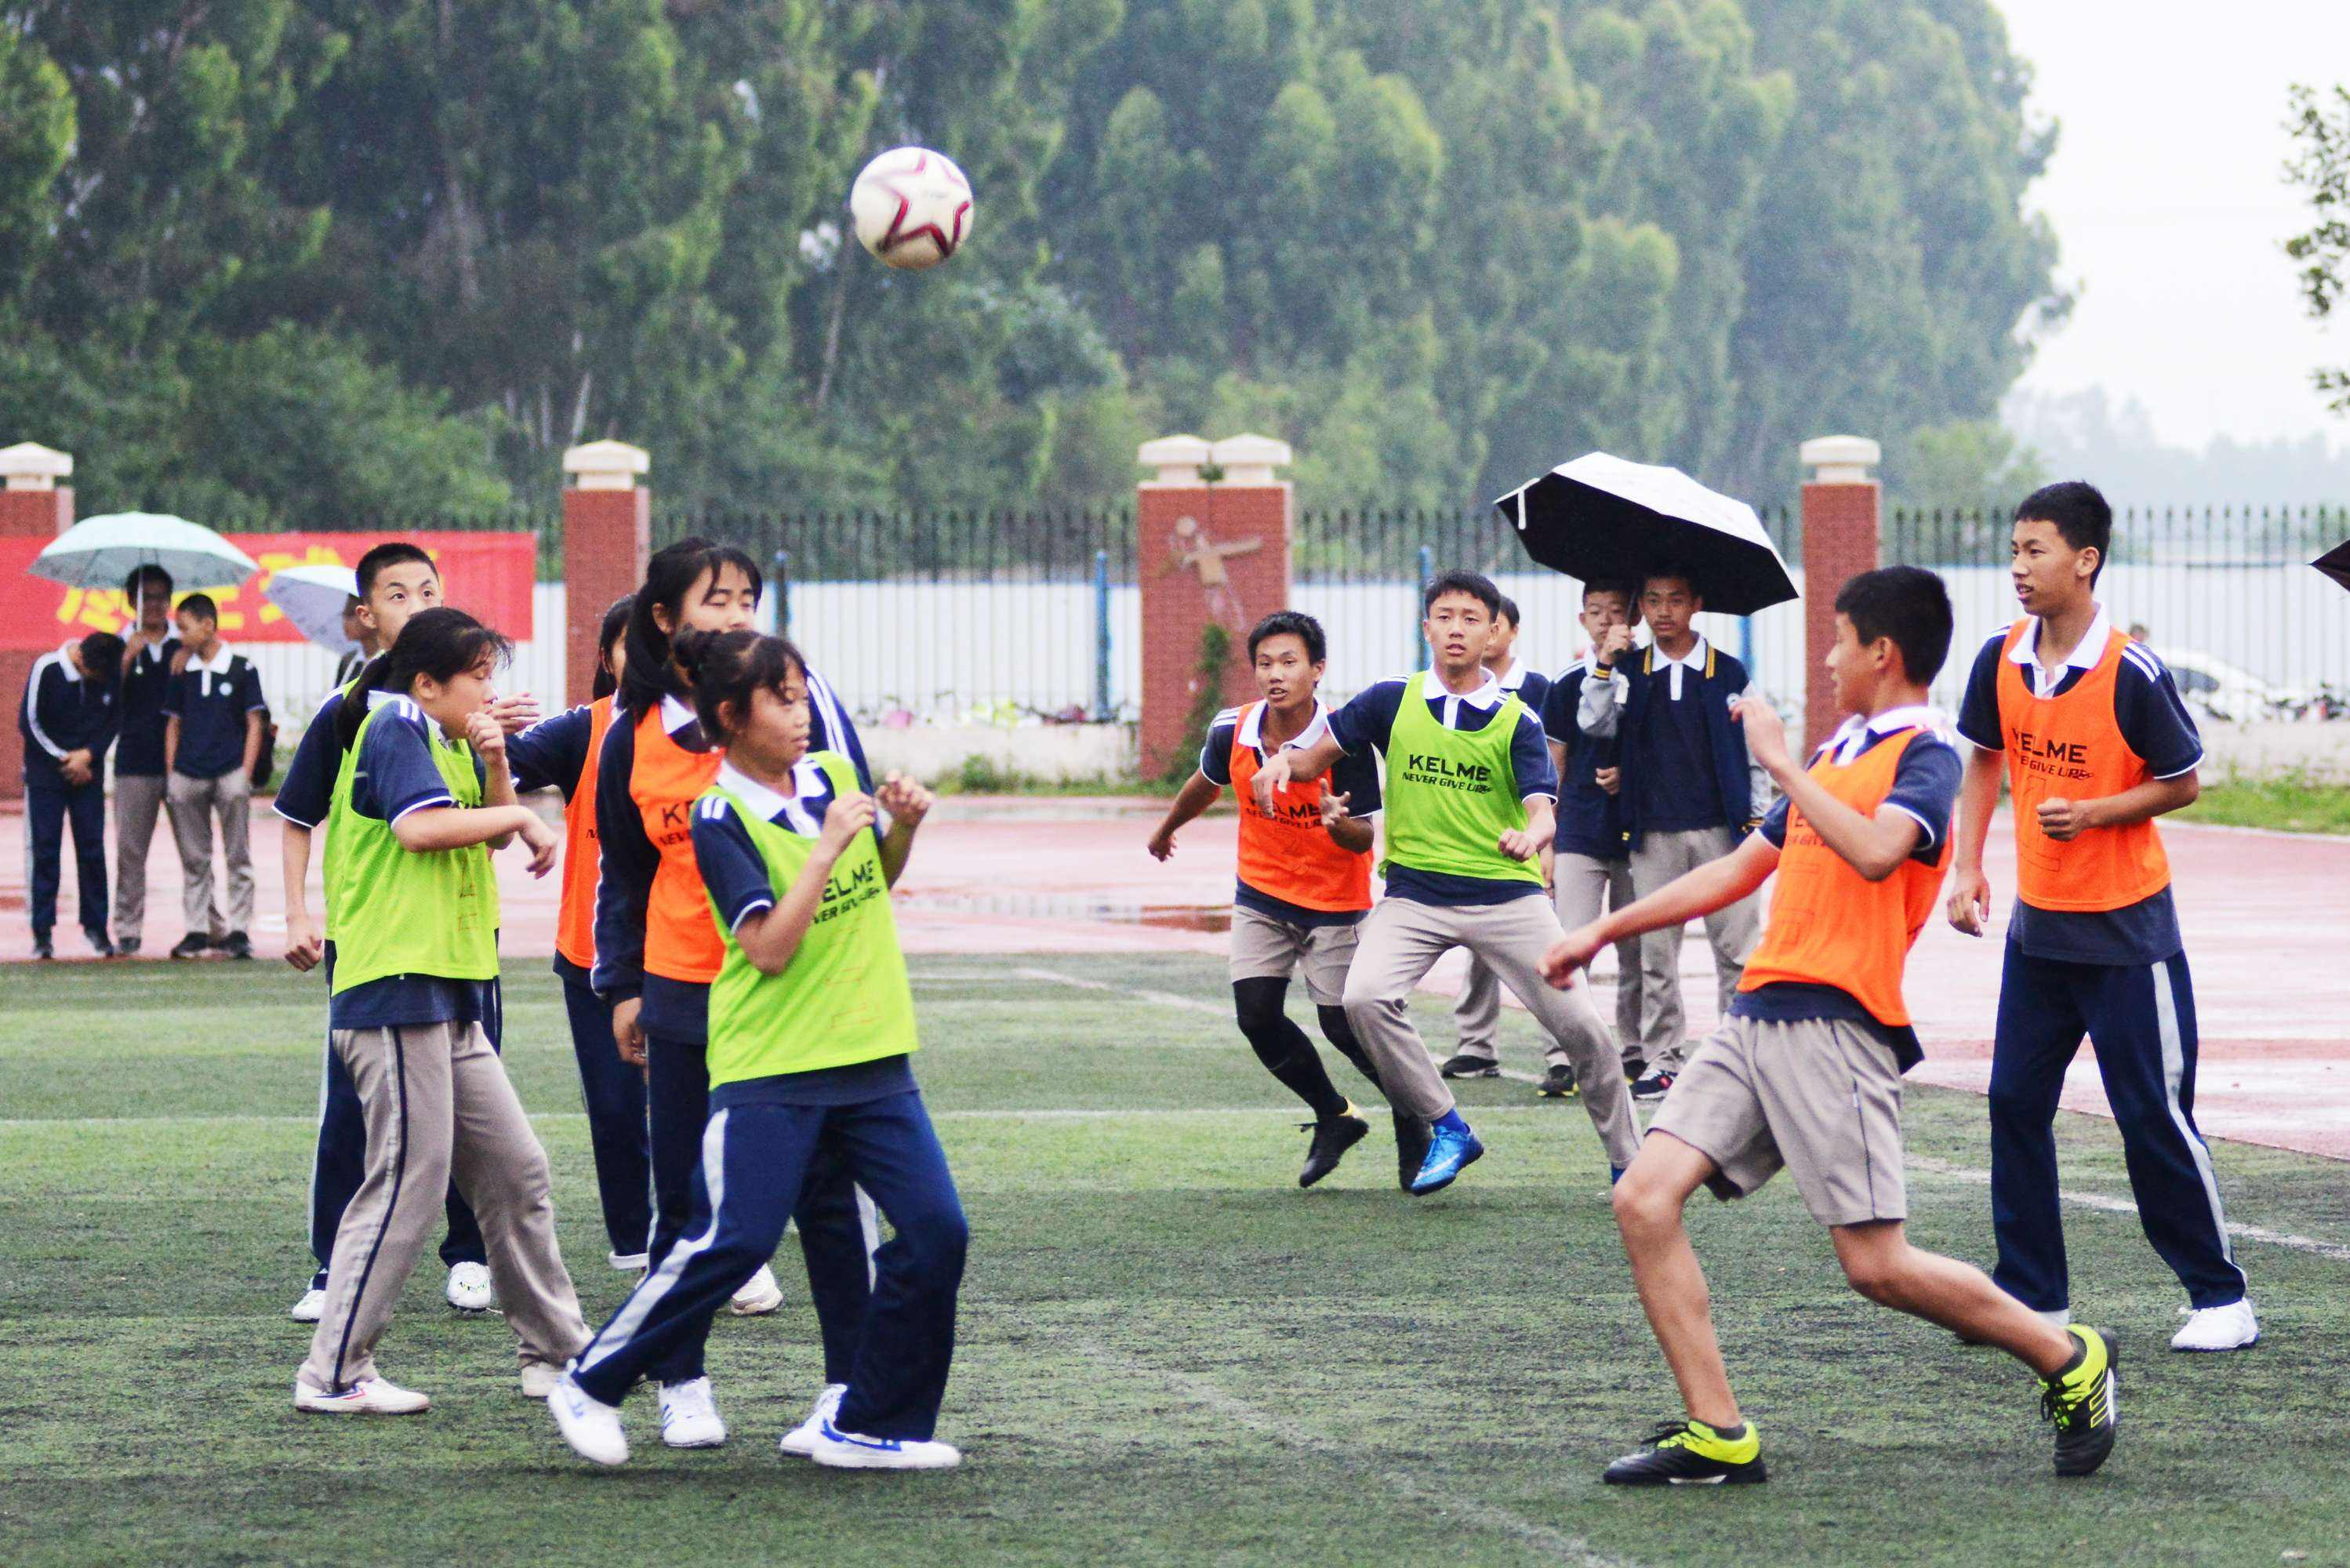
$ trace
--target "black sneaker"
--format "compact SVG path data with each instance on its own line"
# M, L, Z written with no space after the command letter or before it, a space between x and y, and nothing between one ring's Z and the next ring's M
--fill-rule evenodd
M112 958L117 956L118 950L106 931L100 930L86 930L85 935L94 954L101 958Z
M1572 1067L1565 1064L1554 1064L1548 1068L1544 1078L1537 1086L1538 1096L1548 1098L1571 1099L1577 1096L1578 1085Z
M249 961L255 959L255 950L247 935L241 931L232 931L220 943L221 950L231 960Z
M1624 1060L1624 1071L1627 1085L1638 1082L1648 1072L1645 1057L1636 1054Z
M1392 1111L1395 1130L1399 1188L1409 1193L1425 1160L1432 1137L1429 1124L1399 1108Z
M1370 1125L1349 1106L1346 1111L1336 1116L1299 1125L1313 1133L1307 1158L1297 1180L1300 1188L1310 1188L1336 1169L1346 1152L1368 1134Z
M1647 1440L1643 1451L1616 1459L1602 1475L1606 1484L1635 1486L1752 1484L1766 1481L1767 1471L1760 1452L1759 1431L1750 1420L1738 1438L1726 1438L1701 1422L1688 1420L1660 1426Z
M36 934L34 940L32 955L34 959L40 961L51 961L55 956L51 938L45 934Z
M170 951L170 957L175 960L191 959L198 957L210 950L212 944L209 936L192 932L182 938Z
M2099 1331L2074 1324L2067 1329L2081 1347L2078 1364L2057 1376L2042 1380L2042 1413L2056 1428L2054 1457L2055 1474L2067 1478L2091 1475L2106 1462L2115 1444L2117 1426L2116 1394L2117 1353Z
M1669 1070L1659 1070L1642 1076L1632 1085L1632 1096L1638 1101L1648 1101L1659 1100L1669 1091L1677 1078L1677 1074Z
M141 940L138 938L128 938L118 943L116 949L118 956L127 958L138 956L141 947Z
M1440 1068L1440 1076L1449 1079L1459 1079L1497 1077L1501 1075L1497 1060L1461 1052L1449 1059Z

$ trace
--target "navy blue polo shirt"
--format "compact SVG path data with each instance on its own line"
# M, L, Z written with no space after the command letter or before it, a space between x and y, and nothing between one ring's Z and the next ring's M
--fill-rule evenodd
M412 811L455 804L434 758L427 727L432 722L411 701L388 697L398 707L378 718L359 740L355 758L350 805L356 814L390 824ZM446 1023L491 1022L496 1015L496 979L475 981L422 974L396 974L368 981L331 998L330 1028L356 1030ZM474 757L478 775L484 771L480 758Z
M1392 864L1387 869L1387 895L1444 908L1501 903L1519 897L1544 895L1540 884L1511 879L1492 879L1427 871ZM1396 678L1379 682L1358 694L1331 716L1331 733L1347 755L1365 755L1374 748L1384 756L1410 678ZM1539 719L1522 709L1511 742L1512 767L1522 799L1556 799L1557 786ZM1489 674L1480 692L1462 698L1445 691L1431 672L1428 680L1427 708L1439 723L1464 733L1482 731L1499 717L1505 694Z
M172 680L171 662L183 645L176 636L168 636L160 643L149 643L124 663L120 701L120 726L115 763L117 776L160 776L165 772L165 701Z
M91 753L94 772L102 775L105 753L115 738L118 712L116 687L84 677L72 661L73 643L41 655L33 663L20 703L19 728L26 782L62 785L64 757L85 748Z
M1948 842L1953 812L1964 769L1954 745L1936 732L1912 740L1901 756L1891 788L1883 804L1918 821L1921 831L1909 858L1933 866ZM1876 1019L1853 994L1831 984L1781 981L1734 993L1729 1014L1773 1022L1830 1019L1851 1022L1873 1031L1893 1049L1904 1073L1923 1057L1914 1028L1891 1029ZM1813 757L1840 746L1850 763L1918 726L1913 710L1903 710L1872 722L1852 718ZM1775 848L1784 848L1792 802L1783 795L1772 805L1758 830Z
M1241 737L1241 722L1244 709L1224 710L1211 727L1197 764L1201 774L1220 787L1231 787L1231 759L1235 743L1244 743L1256 752L1260 766L1265 758L1260 723L1255 732ZM1377 763L1366 753L1342 755L1323 780L1327 790L1348 795L1347 814L1356 818L1369 818L1384 809ZM1359 923L1367 910L1314 910L1264 892L1236 877L1235 904L1285 923L1306 929ZM1329 722L1330 710L1316 698L1316 718L1291 744L1309 744Z
M2055 911L2035 909L2018 898L2012 908L2007 937L2030 957L2106 965L2154 964L2178 954L2183 948L2171 887L2167 887L2136 904L2110 911ZM2199 734L2167 668L2144 644L2132 643L2123 650L2115 690L2115 718L2124 740L2157 779L2177 778L2197 768L2204 754ZM1984 643L1974 659L1958 722L1959 732L1978 748L1995 753L2004 751L1996 686L2010 628L2004 625ZM2033 655L2039 631L2037 618L2014 649L2026 679L2042 696L2062 695L2094 668L2111 635L2111 624L2102 607L2053 685L2043 688Z
M182 672L169 682L164 703L164 712L180 720L180 733L172 768L180 775L200 780L220 778L243 765L249 713L267 711L256 669L244 657L223 645L217 649L211 666L200 665L192 656Z
M693 814L691 828L699 870L730 931L755 914L775 908L775 895L768 866L732 805L705 798ZM871 1061L801 1073L778 1075L720 1086L712 1093L712 1108L751 1103L826 1106L856 1104L915 1088L908 1056L898 1054ZM822 768L805 757L794 769L792 794L786 796L747 776L730 763L722 764L715 783L772 824L805 837L817 837L835 793Z
M1621 860L1627 857L1617 797L1600 787L1595 776L1599 768L1616 766L1617 741L1586 735L1578 724L1577 712L1592 663L1586 659L1545 682L1544 701L1540 713L1545 736L1563 749L1566 765L1559 779L1555 850L1606 860Z
M1740 693L1705 674L1704 642L1700 638L1684 664L1677 666L1659 652L1651 660L1654 668L1645 673L1636 667L1625 670L1627 680L1650 681L1651 689L1631 745L1640 749L1639 764L1630 771L1629 783L1638 794L1638 815L1642 831L1684 831L1744 825L1746 802L1734 822L1723 801L1712 761L1711 742L1700 704L1710 701L1726 703Z

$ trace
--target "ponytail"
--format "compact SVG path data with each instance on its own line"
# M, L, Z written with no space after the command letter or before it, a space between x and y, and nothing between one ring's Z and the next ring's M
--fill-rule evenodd
M671 663L672 639L654 618L657 607L667 612L673 625L681 619L687 596L702 576L732 567L744 573L755 598L764 589L764 578L755 562L742 549L701 536L690 536L656 552L649 563L645 580L633 597L625 639L625 668L619 685L619 704L637 715L654 711L664 696L682 694Z
M436 607L418 613L405 624L392 648L366 665L337 711L335 730L338 751L348 752L371 710L371 693L383 690L406 694L421 675L444 682L477 667L486 656L502 664L512 655L512 640L461 610Z
M597 645L598 663L591 689L591 700L598 700L614 694L619 689L619 680L612 669L610 655L615 643L621 639L628 628L635 595L624 595L608 606L602 619Z

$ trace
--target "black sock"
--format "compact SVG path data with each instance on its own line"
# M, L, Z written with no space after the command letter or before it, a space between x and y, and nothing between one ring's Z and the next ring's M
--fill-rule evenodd
M1343 1115L1349 1102L1336 1090L1312 1043L1281 1008L1288 982L1274 978L1257 978L1232 982L1238 1024L1266 1069L1312 1109L1318 1120Z
M1343 1007L1318 1005L1316 1011L1320 1028L1326 1038L1376 1087L1379 1086L1378 1077L1364 1048L1352 1029L1350 1022Z
M2074 1341L2072 1355L2062 1367L2051 1376L2050 1381L2057 1381L2078 1370L2085 1361L2088 1346L2086 1342L2076 1335L2067 1335Z

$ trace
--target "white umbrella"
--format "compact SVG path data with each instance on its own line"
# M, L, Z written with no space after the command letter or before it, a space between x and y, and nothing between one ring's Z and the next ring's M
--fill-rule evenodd
M356 650L359 645L343 633L343 614L348 602L358 595L355 570L338 565L316 564L282 567L271 575L263 594L312 642L341 656Z
M28 568L32 575L72 587L120 589L131 572L143 566L158 566L171 576L177 590L238 587L259 570L258 565L213 530L174 516L134 513L91 517L77 524L39 552Z

